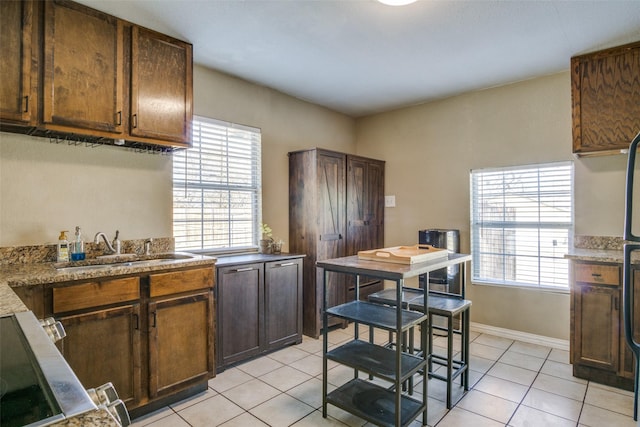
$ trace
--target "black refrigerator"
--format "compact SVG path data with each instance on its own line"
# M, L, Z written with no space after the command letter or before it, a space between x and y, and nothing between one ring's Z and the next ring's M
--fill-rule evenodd
M625 338L634 355L635 362L634 403L634 420L638 420L638 391L640 375L640 331L634 331L634 316L640 316L640 312L634 312L634 307L640 311L640 295L635 295L634 290L640 290L640 268L636 277L636 289L634 287L632 257L635 261L640 253L640 210L639 205L634 205L634 186L636 192L640 190L640 182L634 182L636 169L640 168L640 164L635 161L640 141L640 132L631 143L629 148L626 181L625 210L624 239L626 242L624 246L623 281L623 313Z

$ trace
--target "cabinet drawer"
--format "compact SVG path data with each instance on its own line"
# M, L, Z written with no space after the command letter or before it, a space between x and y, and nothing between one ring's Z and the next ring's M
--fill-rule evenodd
M575 281L579 282L601 284L620 286L620 267L613 265L580 264L575 264Z
M57 313L83 309L140 299L139 277L129 277L120 279L100 281L101 282L90 282L67 287L53 288L53 312Z
M162 296L201 289L213 287L214 273L212 268L197 269L177 272L155 274L150 276L150 295L152 298Z

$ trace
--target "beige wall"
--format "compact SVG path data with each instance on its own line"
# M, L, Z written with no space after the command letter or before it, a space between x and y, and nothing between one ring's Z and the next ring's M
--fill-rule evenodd
M397 207L385 209L385 245L390 246L417 242L417 230L424 228L457 228L461 230L462 251L469 251L469 173L470 169L569 160L575 161L575 232L581 235L622 235L625 156L611 156L577 160L571 153L571 102L569 73L565 72L501 87L466 94L456 97L357 120L357 142L359 154L386 159L386 195L396 195ZM473 300L472 321L562 339L569 339L569 294L481 285L468 286L468 297Z
M0 132L0 246L39 244L57 241L59 230L73 230L76 224L84 229L85 237L92 238L96 231L105 231L111 238L116 229L121 230L121 239L172 236L171 157L136 153L119 148L105 146L90 148L48 143L48 139ZM346 116L227 75L196 66L194 70L194 110L196 114L262 128L263 220L272 226L275 236L288 241L288 165L287 152L314 146L354 152L354 120Z
M259 86L201 67L194 67L194 109L196 114L262 128L263 156L263 220L273 227L275 236L288 240L288 194L287 151L319 146L386 160L386 194L396 196L397 208L386 208L385 246L416 242L418 229L429 227L460 228L463 250L469 251L469 169L565 160L575 160L576 234L622 235L625 155L577 159L571 154L570 84L568 72L443 100L357 120ZM123 239L171 235L171 157L139 154L113 147L88 148L51 144L45 139L0 132L0 246L38 244L55 241L59 230L81 225L89 237L99 230L111 234L119 228ZM473 321L563 339L569 336L569 295L491 286L469 285L469 296L473 301Z
M49 143L48 139L0 132L0 246L10 246L52 243L56 241L60 230L74 231L76 225L81 226L86 240L91 240L97 231L105 232L110 239L114 237L116 229L120 230L120 238L124 240L138 238L172 236L171 158L167 156L140 154L118 148L102 146L91 148Z
M351 153L355 152L355 144L354 140L355 124L352 118L280 93L271 89L251 84L237 78L201 67L195 66L194 71L194 114L261 128L262 136L263 217L263 221L272 227L274 238L281 238L285 241L284 250L288 250L288 152L308 148L317 147L345 151Z

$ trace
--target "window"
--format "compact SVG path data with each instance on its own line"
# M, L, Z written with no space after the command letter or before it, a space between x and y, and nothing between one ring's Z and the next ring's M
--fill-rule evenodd
M508 168L473 170L471 174L471 227L472 281L475 282L568 290L568 261L563 257L571 243L573 231L573 164L569 162Z
M257 247L261 208L261 134L259 129L201 117L193 117L193 147L173 154L173 232L177 250L231 251Z

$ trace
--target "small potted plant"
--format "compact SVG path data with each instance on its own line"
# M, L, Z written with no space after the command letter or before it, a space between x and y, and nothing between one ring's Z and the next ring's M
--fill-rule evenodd
M260 250L259 248L260 253L268 254L271 253L272 245L274 241L272 235L272 228L265 223L260 223L260 229L262 237L259 243L260 243Z
M274 240L271 245L273 255L274 254L280 254L281 252L284 241L282 239L278 239L277 241Z

